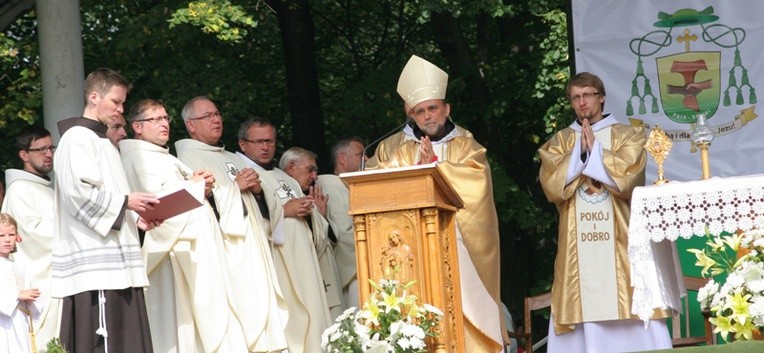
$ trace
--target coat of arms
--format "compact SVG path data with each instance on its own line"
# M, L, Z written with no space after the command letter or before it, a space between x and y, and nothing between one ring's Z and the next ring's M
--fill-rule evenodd
M756 90L750 83L747 69L744 65L740 45L746 40L746 31L741 28L734 28L719 22L719 16L714 15L714 8L710 6L703 10L682 9L670 14L659 12L653 25L656 29L630 42L630 50L638 58L635 76L631 83L631 94L626 105L626 114L633 121L642 122L634 117L647 114L649 106L650 114L658 114L660 107L666 117L676 123L693 125L698 115L703 115L710 120L715 116L721 103L724 107L741 106L740 113L733 120L712 127L716 135L723 135L741 128L756 117L754 110L757 99ZM657 76L657 86L646 73L645 67L650 57L654 57ZM667 135L676 140L688 140L690 135L685 131L666 131ZM692 50L701 46L704 50Z

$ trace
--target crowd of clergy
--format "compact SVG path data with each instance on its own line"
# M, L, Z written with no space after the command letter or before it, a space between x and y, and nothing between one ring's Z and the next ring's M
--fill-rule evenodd
M61 137L57 147L48 129L30 126L17 136L17 148L24 168L5 170L7 190L1 209L18 220L18 243L12 256L15 267L41 293L31 313L8 311L19 324L9 324L7 348L14 352L45 352L47 342L56 337L72 352L320 352L321 333L348 307L357 305L354 246L346 190L336 173L357 171L363 156L363 140L352 136L338 141L332 152L336 174L317 177L316 154L298 147L289 148L276 160L276 128L266 119L252 119L240 125L238 153L228 152L220 142L224 121L214 102L204 96L191 99L181 112L190 137L175 142L177 157L169 153L170 119L162 102L149 99L138 101L128 111L123 108L129 85L115 70L99 69L88 75L84 116L59 121ZM201 206L165 219L143 219L154 211L181 206L156 197L169 191L186 190L198 196ZM26 284L7 288L16 309L16 295ZM34 335L30 341L30 321Z
M5 170L7 190L1 210L17 221L13 258L8 285L0 288L3 330L0 334L0 351L45 353L47 343L56 337L69 352L178 352L268 352L321 353L321 335L344 310L359 305L353 225L348 212L348 190L338 174L358 171L366 160L363 140L354 136L337 140L331 151L334 173L318 176L317 154L299 147L290 147L276 160L277 135L275 126L265 118L253 118L238 125L238 146L224 146L221 140L224 118L214 101L204 95L192 98L182 107L180 119L171 118L162 102L147 98L134 103L128 110L124 105L131 85L118 71L102 67L86 76L83 115L58 121L59 144L45 127L28 127L16 137L16 147L24 168ZM381 143L367 168L384 168L439 162L446 176L460 181L457 188L467 207L457 215L461 280L470 291L463 291L467 346L471 352L499 352L507 339L500 318L498 232L489 168L484 148L475 141L471 133L450 121L450 106L444 101L448 75L427 61L413 55L400 77L398 86L410 124ZM183 123L189 136L174 142L175 155L170 152L170 124ZM173 198L188 193L200 204L194 208ZM40 297L22 298L16 294L33 287Z

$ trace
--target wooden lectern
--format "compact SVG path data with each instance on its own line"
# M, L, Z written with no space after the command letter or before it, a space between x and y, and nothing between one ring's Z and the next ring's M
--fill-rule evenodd
M444 314L437 340L428 341L428 352L464 352L464 324L456 243L455 212L463 206L463 201L434 164L342 174L341 178L348 184L350 195L349 213L353 216L354 225L360 302L365 302L372 291L369 279L375 281L392 277L404 283L417 281L408 291L420 298L421 303L428 303L442 309Z

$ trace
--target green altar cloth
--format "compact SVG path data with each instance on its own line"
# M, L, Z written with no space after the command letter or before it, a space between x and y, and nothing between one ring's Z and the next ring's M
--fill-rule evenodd
M658 352L667 353L764 353L764 341L738 341L732 343L708 346L687 347L663 350L648 351L652 353L660 353Z

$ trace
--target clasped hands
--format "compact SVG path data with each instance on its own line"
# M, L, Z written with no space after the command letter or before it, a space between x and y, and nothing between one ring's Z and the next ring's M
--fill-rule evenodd
M420 144L418 149L419 155L418 164L426 164L431 163L437 161L437 158L434 152L433 146L431 141L428 136L422 136L420 140Z
M327 195L323 194L321 187L317 185L309 187L309 191L307 196L300 198L291 199L284 204L284 213L285 217L304 217L310 214L311 211L314 205L320 214L325 217L328 200Z
M594 145L595 140L595 136L592 128L590 124L588 119L581 119L581 150L586 152L591 153Z
M259 174L255 170L251 168L245 168L239 171L234 180L242 191L246 190L250 190L254 195L260 195L262 192L261 182L259 178Z
M204 180L205 184L205 197L209 197L212 192L214 185L215 179L213 173L210 171L205 169L201 169L194 172L191 179L196 181L200 180Z

